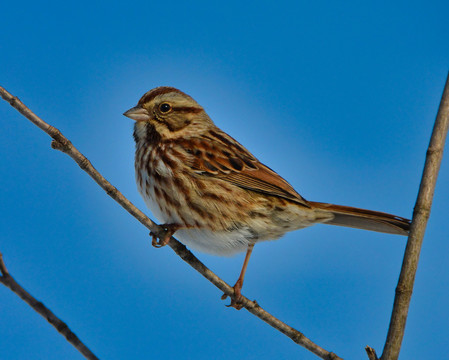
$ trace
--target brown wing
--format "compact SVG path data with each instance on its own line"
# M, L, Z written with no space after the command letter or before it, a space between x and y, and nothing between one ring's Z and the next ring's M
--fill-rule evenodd
M242 188L254 191L284 198L309 207L308 202L299 195L289 183L272 170L260 162L246 149L231 137L217 128L200 137L190 139L179 144L190 156L190 158L194 160L188 163L197 173L207 176L212 176L226 181Z

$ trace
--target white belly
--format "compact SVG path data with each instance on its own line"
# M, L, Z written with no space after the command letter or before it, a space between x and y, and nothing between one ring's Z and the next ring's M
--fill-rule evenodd
M220 255L229 256L237 253L246 251L250 243L251 235L250 231L246 229L241 229L229 231L214 232L206 229L181 229L176 232L174 236L187 246L197 250L203 252L215 255Z
M246 251L252 237L252 234L249 229L242 228L228 231L214 231L206 229L180 229L173 236L190 248L203 252L215 255L229 256L237 253ZM161 224L182 223L181 219L177 216L175 212L168 214L161 209L160 205L155 201L156 197L154 187L152 184L146 190L137 187L142 196L147 206L151 212ZM144 184L147 179L144 179Z

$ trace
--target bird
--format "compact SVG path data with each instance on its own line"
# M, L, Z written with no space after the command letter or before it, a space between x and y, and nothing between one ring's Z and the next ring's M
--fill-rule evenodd
M135 173L137 188L151 212L161 223L166 232L162 240L152 233L152 246L161 247L167 245L173 235L187 246L202 252L218 255L230 255L246 251L245 260L234 288L234 295L229 306L241 309L241 292L248 263L255 244L262 241L278 239L288 232L319 224L335 225L398 235L409 235L410 220L386 213L327 203L306 200L283 178L273 170L261 162L241 144L214 124L203 108L189 95L173 87L161 86L146 92L136 105L123 114L135 121L133 136L136 144L135 159Z

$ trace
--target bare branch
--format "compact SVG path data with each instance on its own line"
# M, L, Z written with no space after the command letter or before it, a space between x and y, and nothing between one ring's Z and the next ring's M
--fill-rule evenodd
M17 98L0 86L0 96L8 102L24 116L54 139L52 143L52 147L69 155L83 170L89 174L97 184L105 190L107 194L111 197L148 229L159 237L164 239L165 230L156 224L137 208L98 172L84 155L76 149L68 139L56 128L48 124L36 115L29 109ZM260 307L256 301L252 301L243 296L240 300L244 308L274 328L290 338L296 343L304 347L315 354L322 359L331 360L342 360L337 355L322 348L313 342L300 332L275 317ZM186 262L218 288L233 299L234 291L232 287L225 282L209 269L201 262L182 244L172 237L168 245Z
M0 253L0 275L1 273L2 277L6 277L9 276L9 273L4 262L2 253Z
M443 154L444 147L449 125L449 75L448 75L427 152L423 174L413 215L410 233L406 247L400 275L397 287L389 329L381 360L395 360L398 358L404 333L407 316L419 259L420 252L427 223L430 213L437 178Z
M0 282L3 284L16 294L38 313L43 317L81 353L86 359L93 360L99 360L84 343L71 331L67 325L42 303L37 300L20 285L15 280L9 273L3 260L2 254L0 252L0 273L1 271Z
M366 345L365 350L368 356L369 360L379 360L378 358L375 350L369 346L367 346Z

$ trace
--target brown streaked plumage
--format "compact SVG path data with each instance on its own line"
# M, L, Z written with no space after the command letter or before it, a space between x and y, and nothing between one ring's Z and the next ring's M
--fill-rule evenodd
M134 131L136 146L135 169L138 188L146 203L153 213L168 231L166 238L160 241L153 237L153 245L158 247L166 245L173 233L187 245L202 251L224 255L246 250L247 254L240 276L234 287L235 295L231 305L237 308L247 264L255 242L278 239L287 232L307 227L319 223L350 227L400 235L408 235L410 220L384 213L344 206L308 201L298 194L290 184L275 172L260 162L246 149L233 138L215 126L204 110L193 98L172 87L158 87L144 94L135 107L123 114L136 121Z

